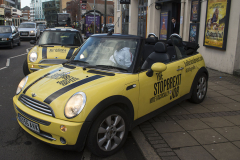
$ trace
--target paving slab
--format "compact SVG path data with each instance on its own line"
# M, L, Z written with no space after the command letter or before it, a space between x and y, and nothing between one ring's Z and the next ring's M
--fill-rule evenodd
M225 96L215 91L209 91L208 89L206 96L207 97L220 97Z
M239 93L232 90L223 90L219 91L216 91L222 95L227 96L235 95L239 94Z
M200 120L202 121L211 127L215 128L219 127L234 126L234 124L228 121L221 117L211 117L209 118L201 118Z
M183 101L177 105L180 105L182 107L192 106L196 104L190 102L186 100L184 101Z
M235 85L231 84L233 85L226 85L225 87L232 90L240 90L240 86L239 85Z
M152 124L156 130L160 133L174 132L183 131L185 130L174 121L168 121L166 122L156 122L152 123Z
M195 140L186 132L177 132L175 133L167 133L161 134L161 135L171 148L185 147L190 146L196 146L200 144Z
M217 84L222 86L231 85L232 85L232 83L225 81L219 81L215 82Z
M211 98L219 103L235 103L236 101L230 98L226 97L213 97Z
M195 146L191 147L187 147L181 148L178 150L174 150L174 151L178 156L180 159L185 160L195 160L193 159L202 160L214 160L215 158L210 154L201 146Z
M166 111L167 114L170 115L177 115L190 114L188 111L181 107L182 106L176 105L178 106L175 106L172 108Z
M240 94L238 92L238 95L233 95L229 98L235 99L233 100L240 102Z
M166 157L161 157L162 160L178 160L180 159L176 156L170 156Z
M216 101L209 97L205 97L204 101L201 103L201 105L206 104L216 104L220 103Z
M209 105L203 104L204 107L213 112L218 112L227 111L231 111L233 110L227 107L222 104L207 104Z
M193 104L192 106L188 106L182 107L185 109L189 112L193 114L194 113L201 113L212 112L201 105L199 104Z
M207 87L215 91L226 90L228 89L219 85L215 85L217 86L209 86Z
M181 120L177 121L178 124L182 126L185 130L192 130L203 129L210 128L210 127L198 119L190 119L188 120Z
M238 102L233 102L235 103L231 103L223 104L223 105L233 110L240 110L240 103Z
M233 116L225 116L222 118L226 119L232 123L236 125L240 125L240 115L237 115ZM240 134L240 133L239 132L239 134Z
M234 126L232 127L216 128L215 129L215 130L226 138L230 141L236 141L240 140L240 128L238 126Z
M207 145L202 146L218 160L239 160L240 154L240 149L233 145L233 144L229 142L227 143L223 143Z
M239 148L240 148L240 141L234 141L236 142L231 142Z
M229 141L214 130L212 129L202 129L204 130L199 130L189 131L189 135L190 134L202 145L207 144L211 144L223 142L225 142Z

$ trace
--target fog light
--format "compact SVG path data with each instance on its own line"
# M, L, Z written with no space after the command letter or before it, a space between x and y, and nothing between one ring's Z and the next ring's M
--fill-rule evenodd
M34 68L34 65L30 66L33 68Z
M62 137L61 136L60 141L62 144L66 144L66 140Z
M66 132L67 131L67 127L65 125L61 125L60 127L61 131Z

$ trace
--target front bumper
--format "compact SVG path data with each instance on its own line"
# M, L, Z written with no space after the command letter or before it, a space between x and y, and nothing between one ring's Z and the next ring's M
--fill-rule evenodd
M82 127L83 123L79 123L67 121L59 119L46 115L42 114L31 109L22 104L17 98L16 95L13 99L13 103L16 114L17 120L20 126L27 132L40 140L56 146L60 146L63 148L68 146L72 146L76 145L80 131ZM18 114L31 121L38 124L39 125L40 133L38 133L28 128L24 125L18 120ZM60 128L61 125L65 125L67 127L67 131L65 132L61 131ZM65 139L67 143L63 144L60 140L61 137Z
M9 47L11 42L10 40L8 41L0 41L0 47Z

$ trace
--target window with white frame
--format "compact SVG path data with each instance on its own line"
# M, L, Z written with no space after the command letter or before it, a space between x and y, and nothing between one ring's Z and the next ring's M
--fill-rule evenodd
M120 0L117 0L117 11L120 11Z

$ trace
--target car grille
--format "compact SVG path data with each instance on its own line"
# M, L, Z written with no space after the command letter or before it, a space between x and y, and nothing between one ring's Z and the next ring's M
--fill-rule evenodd
M51 107L43 103L36 100L25 95L21 95L19 99L19 101L28 107L36 111L50 116L55 117L54 113Z
M67 62L67 60L65 59L44 59L46 60L42 60L38 63L45 64L61 64L65 62Z
M20 35L23 36L28 36L29 34L30 33L26 31L24 32L20 32Z

